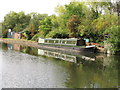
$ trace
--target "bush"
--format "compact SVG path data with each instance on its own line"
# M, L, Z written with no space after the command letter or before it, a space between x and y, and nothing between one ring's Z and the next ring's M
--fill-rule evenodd
M69 36L69 35L67 31L68 30L64 30L58 29L59 30L55 29L57 30L53 30L46 35L46 38L68 38Z
M2 38L7 38L7 36L8 30L4 29L6 30L2 30Z
M40 37L39 33L37 34L35 34L32 38L31 40L34 41L38 41L39 35Z
M106 38L106 42L110 44L109 50L110 49L112 53L112 54L116 54L116 53L120 52L120 26L112 26L112 27L105 30L105 34L108 34L108 38Z

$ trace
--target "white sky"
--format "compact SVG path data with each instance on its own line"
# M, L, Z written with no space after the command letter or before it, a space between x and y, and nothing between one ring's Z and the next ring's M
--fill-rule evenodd
M17 12L24 11L27 15L27 13L36 12L43 14L44 13L49 14L47 15L55 14L54 8L59 4L62 5L66 4L70 2L70 0L1 0L0 3L0 21L1 21L3 20L5 15L9 13L10 11L14 11Z

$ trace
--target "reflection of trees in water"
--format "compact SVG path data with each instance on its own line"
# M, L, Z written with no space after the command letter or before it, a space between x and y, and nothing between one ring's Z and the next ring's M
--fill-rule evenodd
M25 46L21 46L21 52L31 54L29 55L33 55L38 56L38 49L36 48Z
M3 51L4 50L8 50L8 47L6 43L3 43L2 46Z
M2 48L2 43L0 41L0 48Z
M31 55L36 55L37 57L38 53L38 49L36 48L25 46L24 46L17 44L9 44L3 43L2 45L2 49L5 50L9 50L7 49L18 51L25 53L27 53Z
M2 45L2 49L5 50L11 50L20 51L20 45L16 44L9 44L3 43Z
M104 64L104 60L97 60L93 62L94 61L85 61L81 64L78 66L76 65L69 67L69 72L70 76L66 83L65 83L67 87L72 88L94 88L92 87L97 88L95 87L102 88L108 88L112 87L110 88L114 87L113 88L118 86L118 60L120 59L115 56L111 56L109 57L105 57L104 59L109 61L107 62L112 61L108 64L110 65L103 66L106 64Z

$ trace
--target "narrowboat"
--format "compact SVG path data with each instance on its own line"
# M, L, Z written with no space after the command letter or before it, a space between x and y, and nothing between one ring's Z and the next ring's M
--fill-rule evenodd
M45 48L43 47L48 48L46 47L50 48L48 47L54 47L50 49L54 49L55 47L55 49L60 48L58 49L62 48L60 49L71 50L82 51L86 51L95 52L96 48L96 46L94 45L90 46L86 46L86 43L84 39L71 38L67 39L56 39L50 38L42 39L44 38L39 38L38 42L39 46L40 47Z

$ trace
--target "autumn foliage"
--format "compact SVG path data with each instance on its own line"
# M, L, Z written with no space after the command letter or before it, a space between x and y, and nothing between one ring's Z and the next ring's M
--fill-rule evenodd
M80 23L80 21L77 15L73 15L68 21L69 35L69 37L73 38L73 37L77 38L78 36L78 27Z

